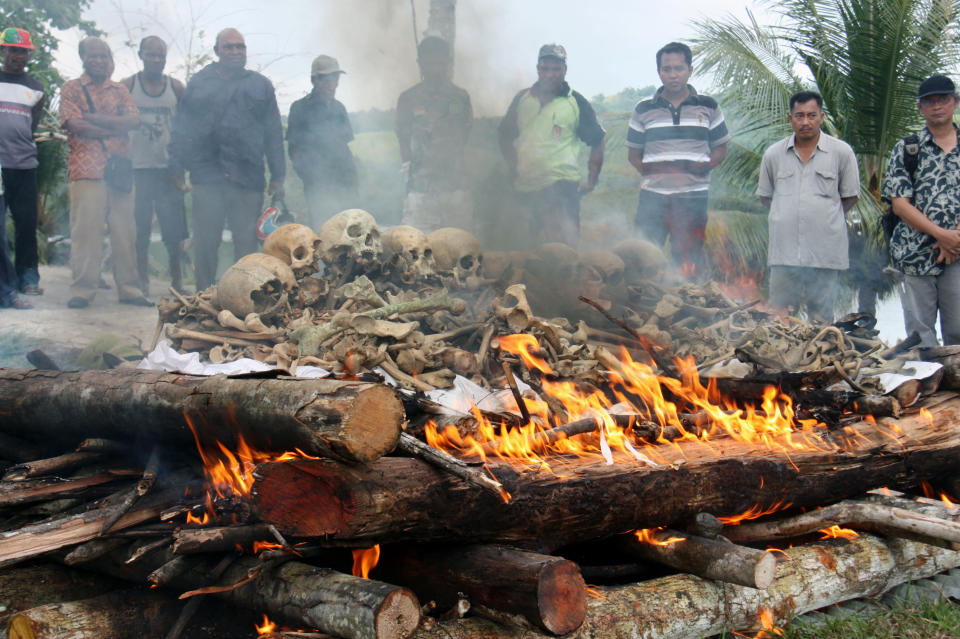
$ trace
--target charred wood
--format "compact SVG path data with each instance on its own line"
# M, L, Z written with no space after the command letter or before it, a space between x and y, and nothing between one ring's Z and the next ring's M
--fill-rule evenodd
M832 540L785 549L788 560L779 564L777 577L767 590L719 583L691 575L679 574L624 586L595 588L597 597L588 599L586 619L580 629L568 635L569 639L697 639L735 630L753 635L756 631L761 612L771 616L773 625L782 626L797 615L844 600L876 595L907 581L929 577L939 572L960 566L960 553L901 539L887 539L866 535L852 540ZM420 629L414 639L546 639L549 635L496 624L483 619L469 618L436 626L433 631Z
M960 417L960 399L953 397L926 403L930 418L914 414L897 422L897 431L891 430L885 420L859 422L832 434L844 450L821 444L800 450L770 447L724 439L708 443L682 441L643 451L662 456L660 466L641 465L622 454L613 467L597 460L557 459L563 472L513 468L504 463L487 462L489 468L513 498L508 505L414 459L383 458L367 467L350 467L328 460L302 460L266 463L256 469L253 497L262 518L292 536L328 536L333 540L380 543L398 541L460 540L475 543L542 543L546 549L631 529L683 524L701 511L731 517L756 505L808 507L829 504L880 486L910 486L924 478L952 472L960 449L960 431L946 426Z
M137 437L168 444L195 445L187 420L193 424L201 441L235 446L239 435L258 450L283 451L299 448L306 453L367 463L393 449L403 420L402 406L393 389L379 384L317 379L265 379L192 376L148 371L118 369L107 371L60 372L7 370L0 372L0 403L6 410L0 429L11 436L40 438L73 436L79 439L93 436L126 440Z
M520 615L531 625L553 634L562 635L576 630L583 621L586 608L586 587L577 565L565 559L523 551L503 546L474 545L465 547L435 548L412 547L383 558L374 573L390 581L411 584L421 601L434 600L441 609L455 606L457 593L463 593L470 602L475 613L485 616L491 611Z

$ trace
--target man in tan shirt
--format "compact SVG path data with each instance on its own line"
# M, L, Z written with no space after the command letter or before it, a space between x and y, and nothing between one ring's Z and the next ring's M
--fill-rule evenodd
M809 316L817 316L829 322L833 320L840 272L849 268L847 231L845 214L857 201L860 188L857 161L852 148L846 143L821 131L824 118L822 97L817 93L805 90L791 96L789 120L795 134L768 147L763 156L757 194L770 211L768 257L771 272L769 286L771 304L784 309L798 309L805 302Z

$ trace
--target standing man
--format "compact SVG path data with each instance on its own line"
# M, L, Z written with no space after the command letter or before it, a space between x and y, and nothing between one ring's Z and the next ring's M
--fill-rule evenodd
M450 80L452 57L449 44L438 36L427 36L418 45L418 60L422 81L399 95L396 111L396 129L407 192L404 201L402 223L417 228L426 233L448 226L474 231L472 195L465 188L463 166L464 151L472 124L472 108L469 94Z
M561 45L547 44L540 48L537 67L538 80L533 86L518 93L511 104L499 127L499 143L515 186L528 213L529 237L538 242L563 242L577 249L579 242L579 216L581 196L591 192L596 186L603 162L605 132L589 102L579 93L571 89L565 80L567 53ZM577 161L581 141L590 147L587 182L580 183L581 172Z
M851 147L846 143L821 131L824 116L821 95L810 90L793 94L789 102L789 120L795 134L768 147L763 156L757 193L769 213L768 263L770 267L770 302L781 309L797 308L805 301L808 314L832 323L838 290L840 272L849 268L847 229L845 215L857 201L860 188L857 160Z
M244 38L236 29L228 28L218 33L214 50L219 60L206 66L190 79L175 116L169 152L170 168L177 188L186 189L184 171L189 171L193 190L193 220L197 291L212 286L217 276L217 254L225 221L232 231L235 259L257 251L256 223L262 209L265 180L264 155L269 166L271 179L267 192L275 198L282 198L285 166L281 120L273 86L265 76L245 68L247 58Z
M354 159L348 145L354 138L346 108L335 96L341 74L345 73L333 57L321 55L314 60L311 66L312 93L290 105L287 127L288 150L293 167L302 180L310 217L309 225L315 230L336 213L356 206L357 186L357 175Z
M661 246L669 235L672 258L688 276L702 274L710 171L725 159L730 138L721 109L714 99L698 93L688 82L693 70L691 49L685 44L672 42L660 49L656 55L658 73L663 84L651 98L638 103L630 120L627 138L628 159L642 176L635 223L635 230L645 238Z
M945 345L960 344L960 266L957 262L960 250L960 152L957 127L952 120L958 104L955 86L951 79L942 75L934 75L919 84L918 108L926 124L916 137L915 144L902 140L895 145L889 161L882 189L882 196L891 201L893 211L899 218L889 243L890 256L894 267L904 275L903 290L901 298L907 335L917 330L922 340L921 346L937 345L936 321L939 312L941 334ZM915 156L908 163L907 155Z
M33 46L29 32L22 29L8 28L0 32L0 51L2 55L2 69L0 73L0 161L6 202L10 209L15 229L15 258L16 288L25 295L40 295L44 292L39 286L37 233L38 213L38 191L37 178L38 156L33 136L42 116L45 99L43 84L25 72Z
M84 71L80 78L66 82L61 89L60 112L61 124L68 134L70 152L68 166L71 251L70 261L73 277L68 307L78 309L88 307L98 288L105 223L109 226L114 278L121 303L152 307L137 285L134 242L135 232L132 188L125 191L107 183L105 173L109 157L129 158L130 150L129 131L139 126L140 116L132 97L122 84L110 80L113 65L112 54L107 44L99 38L89 37L81 41L78 48Z
M147 295L149 287L149 249L154 211L158 219L162 240L167 250L172 288L182 292L181 262L183 242L188 237L183 193L173 185L168 167L167 148L169 144L173 118L185 88L181 82L163 74L167 49L165 42L157 36L147 36L140 43L139 56L143 63L143 71L123 80L140 112L140 125L131 133L131 157L134 171L137 268L140 289Z

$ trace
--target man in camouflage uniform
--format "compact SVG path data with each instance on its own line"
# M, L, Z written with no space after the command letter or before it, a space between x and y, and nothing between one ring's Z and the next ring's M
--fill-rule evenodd
M918 135L918 149L907 149L904 139L897 143L891 155L881 194L891 201L894 213L900 218L889 242L890 254L894 267L904 275L902 302L906 333L919 332L923 346L937 345L936 320L939 311L941 332L944 345L960 344L960 266L957 262L960 250L960 151L957 126L953 122L953 114L959 104L954 83L946 76L935 75L921 83L918 93L918 107L925 120L925 125ZM905 151L917 156L916 172L911 176L905 165Z
M472 109L469 94L450 80L451 54L449 44L438 37L428 36L421 41L418 50L418 60L423 81L399 95L396 111L396 128L407 191L403 206L402 222L427 233L442 227L451 226L472 230L472 199L465 187L463 176L463 155L472 124Z

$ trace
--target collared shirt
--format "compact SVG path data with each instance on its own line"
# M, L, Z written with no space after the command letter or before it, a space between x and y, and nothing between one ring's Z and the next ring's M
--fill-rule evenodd
M891 153L882 187L882 194L885 199L900 197L911 199L914 206L941 228L956 229L960 224L960 143L949 152L944 152L937 144L928 128L924 127L918 134L919 142L918 162L913 183L904 164L904 142L900 139ZM916 229L905 223L897 223L889 243L889 253L894 266L904 274L914 276L941 275L945 265L936 263L939 251L934 248L935 240L932 236Z
M20 169L30 169L38 167L37 148L33 138L33 132L36 128L42 115L44 103L44 85L27 73L14 74L0 71L0 159L7 168Z
M595 111L586 99L564 82L556 96L543 105L534 91L536 85L517 94L500 124L500 139L512 141L517 153L517 173L515 185L518 191L527 192L537 191L559 181L580 181L581 171L578 160L581 141L591 147L599 146L605 138L605 131L598 121Z
M79 79L70 80L64 84L61 90L59 115L61 123L65 129L70 121L77 118L82 118L91 111L82 88L86 87L94 106L94 112L109 115L140 115L138 110L128 90L121 84L108 79L101 84L96 84L85 72ZM128 133L123 134L102 138L86 138L71 134L68 138L70 151L68 163L68 180L91 179L97 180L102 179L109 155L130 156L130 143Z
M245 69L232 76L221 75L218 62L203 68L190 79L179 104L173 127L169 149L169 165L172 172L189 170L192 183L213 183L226 180L246 189L262 191L266 185L264 159L266 155L272 181L283 182L286 168L280 115L272 83L261 74Z
M817 145L807 162L802 162L795 148L795 134L776 143L766 150L762 159L757 195L770 198L768 264L844 270L849 267L846 223L841 199L860 195L858 164L854 152L847 143L821 131Z
M357 177L354 159L347 144L355 138L344 104L336 100L328 102L320 98L314 91L309 94L291 105L287 123L287 133L288 151L294 168L305 184L318 185L337 185L347 187L356 187Z
M708 190L710 181L710 154L712 150L727 143L731 139L721 110L715 99L699 94L688 84L690 95L677 107L662 97L663 87L658 90L653 97L639 102L636 106L629 123L626 146L643 151L643 189L666 195Z
M421 82L402 93L398 99L396 111L396 132L399 139L409 141L411 151L409 189L415 192L438 191L453 191L463 187L463 154L472 124L472 109L469 93L451 83L431 84Z

